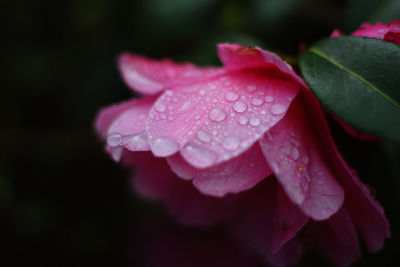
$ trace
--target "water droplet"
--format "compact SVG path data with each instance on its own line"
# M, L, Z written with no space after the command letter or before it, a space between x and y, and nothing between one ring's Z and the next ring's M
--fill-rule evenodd
M120 145L122 140L122 135L114 133L114 134L109 135L107 139L107 145L111 147L115 147Z
M282 149L281 147L281 153L288 155L290 155L292 147L291 146L289 143L286 143L283 147Z
M118 147L113 148L111 152L111 155L113 159L117 162L121 159L122 154L123 150L123 147L122 146L118 146Z
M194 119L197 120L198 120L202 117L200 115L196 115Z
M167 115L164 113L163 113L160 115L161 119L165 119L163 120L167 119Z
M299 151L296 147L292 147L291 156L291 157L293 160L297 160L299 157Z
M224 120L226 118L226 114L224 110L220 108L214 108L209 114L209 118L214 121L218 122Z
M255 126L256 126L260 125L261 121L261 119L257 117L252 117L250 120L250 125Z
M240 144L241 147L244 148L248 147L249 143L248 141L242 141Z
M211 166L215 161L216 163L217 157L218 157L216 153L210 149L206 147L198 145L193 143L189 143L182 152L181 152L184 158L189 162L198 167L203 168Z
M197 138L202 141L205 142L209 142L211 139L209 135L207 135L209 134L205 132L200 130L200 131L197 132Z
M258 106L263 104L263 100L259 98L253 98L251 103L253 104L251 105Z
M252 92L253 92L258 88L256 86L252 85L248 85L246 89L247 91L251 93Z
M172 96L173 95L173 91L169 90L166 90L166 95L168 96Z
M265 101L270 103L274 101L274 97L269 95L268 94L265 98Z
M233 106L233 108L236 112L241 113L245 111L246 111L247 108L247 104L241 101L236 102Z
M284 105L280 104L273 104L271 107L270 112L274 115L278 115L284 113L286 111L286 107Z
M124 136L122 142L127 149L131 151L138 151L147 150L149 149L147 139L147 134L144 132L140 133L126 136Z
M205 90L201 89L200 91L199 89L199 95L204 96L206 94Z
M153 154L158 157L166 157L171 155L175 153L179 150L179 145L174 139L167 137L158 137L152 141L151 146Z
M159 112L164 112L166 110L166 106L163 102L157 101L154 106L155 110Z
M241 125L246 125L248 123L249 119L245 116L240 116L238 120L238 123Z
M233 150L237 149L240 143L238 138L236 137L229 136L225 138L222 143L223 147L227 150Z
M236 93L232 91L228 92L225 96L225 99L228 101L232 102L236 101L239 97L240 96Z
M192 102L189 98L188 100L184 102L182 106L179 108L178 112L181 113L188 111L191 107L192 106Z

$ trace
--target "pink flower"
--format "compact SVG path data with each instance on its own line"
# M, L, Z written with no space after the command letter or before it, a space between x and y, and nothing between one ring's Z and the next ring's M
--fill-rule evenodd
M125 82L136 91L147 96L125 102L102 110L97 118L96 127L101 137L107 140L106 148L116 161L121 159L126 165L134 168L133 186L142 194L149 197L163 200L171 213L183 224L209 225L226 222L234 236L258 253L268 262L275 265L295 263L301 255L303 244L298 234L301 230L313 245L339 265L346 265L360 256L358 232L371 252L382 248L385 238L390 237L389 226L382 208L342 158L332 140L328 126L319 104L304 82L291 67L274 54L257 48L244 48L238 45L220 44L217 49L224 66L220 68L200 68L190 64L177 64L169 60L155 61L127 53L120 56L119 65Z
M396 20L387 24L383 24L378 21L374 26L367 22L362 24L358 30L354 31L351 35L353 36L357 36L373 38L382 39L386 41L394 43L400 45L400 20ZM342 120L336 117L334 114L330 113L335 120L344 128L347 133L355 138L366 141L381 141L377 137L369 135L349 125ZM331 34L331 38L343 36L342 32L336 29Z

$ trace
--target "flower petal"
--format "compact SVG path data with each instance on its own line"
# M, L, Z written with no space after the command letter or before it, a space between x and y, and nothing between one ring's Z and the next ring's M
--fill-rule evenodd
M325 221L315 222L311 222L306 228L307 235L312 239L313 243L316 247L319 250L333 261L338 266L348 266L361 256L361 252L357 235L357 231L345 209L343 207L341 210Z
M123 78L127 85L136 91L145 94L156 94L173 85L185 83L217 75L223 71L222 69L214 68L200 68L188 63L184 63L178 64L169 59L159 60L154 60L141 56L128 53L122 53L118 59L118 64Z
M197 168L207 168L228 160L238 155L249 148L266 131L282 118L298 91L298 85L292 82L285 81L271 77L262 70L253 70L228 73L220 77L189 85L176 87L163 93L155 103L150 113L147 128L151 148L154 155L164 157L171 156L179 150L186 161Z
M302 251L301 244L293 238L301 228L307 223L308 219L299 209L299 208L290 201L281 187L275 179L266 179L257 186L245 193L245 200L243 212L234 226L233 230L236 235L265 258L266 261L275 265L282 266L290 264L295 264L299 259Z
M138 100L134 99L132 100L126 101L101 109L97 116L95 120L95 128L101 138L106 139L107 137L108 130L110 126L117 116L121 114L123 112L131 107L136 105L137 101Z
M156 158L149 152L131 152L123 157L125 164L135 168L135 172L133 178L133 183L134 187L138 192L147 197L163 200L167 206L170 214L176 217L181 224L198 225L212 225L225 220L233 216L237 207L232 203L233 199L228 197L224 198L216 198L204 195L197 191L189 181L185 181L176 176L171 170L165 159L160 158Z
M107 131L107 145L112 148L123 147L131 151L149 151L149 146L147 140L147 134L145 131L145 122L148 116L150 110L156 98L154 96L149 98L145 98L132 100L130 107L123 111L115 118L114 118Z
M168 158L167 160L171 167L177 174L177 175L186 179L193 179L193 183L203 194L221 197L229 193L237 193L248 189L252 187L260 181L270 175L272 172L265 160L258 144L255 144L248 150L237 157L213 167L199 170L195 169L189 164L178 154Z
M369 135L359 130L348 124L339 118L332 112L328 111L328 112L335 121L351 136L356 139L358 139L363 141L378 142L382 140L372 135Z
M249 47L245 48L239 45L235 44L229 44L225 43L217 45L218 53L219 57L224 66L227 70L237 70L247 68L266 68L275 69L284 74L304 87L307 87L305 83L296 73L291 66L284 61L277 55L268 51L260 49L259 47Z
M383 209L370 193L366 185L363 184L357 176L356 172L351 169L340 154L330 134L329 127L321 110L318 102L310 92L306 91L299 95L304 103L303 107L309 119L314 127L313 131L317 133L314 137L319 146L320 151L324 151L325 162L329 162L332 171L337 180L344 189L346 193L345 201L343 205L351 218L356 227L361 233L366 243L369 250L373 252L377 251L382 248L385 239L390 237L389 224L385 216Z
M339 210L344 200L344 191L336 181L335 177L327 164L322 157L319 145L315 140L316 133L313 129L313 125L308 119L299 98L296 98L285 117L260 140L261 147L268 162L283 187L292 201L298 205L302 209L304 213L316 220L322 220L326 219Z

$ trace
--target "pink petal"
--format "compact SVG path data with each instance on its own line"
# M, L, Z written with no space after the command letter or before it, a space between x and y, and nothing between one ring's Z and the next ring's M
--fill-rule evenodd
M283 187L292 201L298 205L302 209L304 213L316 220L322 220L326 219L339 210L344 200L344 194L343 190L337 182L328 164L321 155L323 151L315 140L318 133L313 130L313 125L304 111L303 106L299 98L296 98L285 117L260 140L261 147L268 162Z
M167 206L170 214L177 218L177 220L183 224L198 225L212 225L232 217L237 207L232 202L233 198L216 198L204 195L198 192L189 181L185 181L176 176L171 170L165 159L160 158L156 158L148 152L129 152L129 155L124 155L124 160L125 164L135 167L135 173L133 177L133 184L135 189L144 196L162 200Z
M261 68L274 69L290 78L298 83L304 87L307 87L305 83L296 73L291 66L284 61L277 55L268 51L260 49L259 47L251 47L245 48L239 45L235 44L226 44L221 44L217 45L218 53L220 59L224 65L225 69L230 70L238 70L248 68Z
M338 266L348 266L362 255L361 253L356 229L351 220L348 214L343 207L341 210L329 218L328 220L319 222L310 222L306 229L307 236L311 238L315 247L328 257Z
M178 64L169 59L159 60L154 60L141 56L128 53L122 53L118 59L118 64L123 78L127 85L138 92L145 94L155 94L160 92L169 87L179 84L190 82L208 77L211 77L217 75L222 72L222 69L214 68L200 68L188 63L184 63Z
M108 130L111 124L116 117L124 111L135 105L137 100L133 99L133 100L126 101L101 109L97 116L95 120L95 128L98 133L101 137L101 138L106 139L107 137Z
M299 230L307 223L308 219L287 197L285 193L275 179L267 179L262 182L251 190L245 193L245 202L243 205L243 211L233 229L234 233L248 245L264 257L266 261L274 265L283 266L290 264L295 264L300 258L302 249L301 245L297 240L293 239Z
M331 37L330 35L331 38L343 36L343 34L340 30L336 29L331 33Z
M328 112L331 116L347 133L354 138L365 141L377 142L382 140L374 136L370 135L367 134L353 127L346 123L342 120L335 116L332 112Z
M197 170L189 164L178 154L168 158L168 162L177 175L186 179L193 179L194 186L200 190L203 194L214 196L221 197L229 193L237 193L248 189L252 187L260 181L268 176L272 173L262 154L261 150L257 143L248 150L237 157L213 167L204 169Z
M352 33L353 36L361 36L365 37L382 39L389 30L389 27L379 22L374 25L371 25L371 24L367 22L362 24L359 29Z
M147 98L137 99L131 101L131 106L122 112L115 118L114 118L107 131L107 145L113 148L122 146L131 151L146 151L150 149L147 140L147 134L145 131L145 122L148 116L150 110L156 98L154 97Z
M328 125L320 108L318 101L308 92L303 92L301 96L302 100L305 104L303 107L308 115L308 119L312 122L314 132L318 133L314 140L318 142L320 151L324 151L324 157L329 164L331 170L334 174L334 176L344 189L346 194L344 206L356 228L359 229L367 244L368 249L373 252L382 248L385 239L390 237L389 224L385 216L383 209L370 193L366 186L360 181L356 174L348 165L344 160L338 151L332 139Z
M248 148L271 127L283 117L292 100L298 92L298 85L291 82L275 79L262 70L251 70L228 73L220 77L186 86L177 86L173 90L168 90L160 96L150 112L147 127L151 149L154 155L162 157L171 156L179 150L187 162L198 168L205 168L216 165L237 156Z

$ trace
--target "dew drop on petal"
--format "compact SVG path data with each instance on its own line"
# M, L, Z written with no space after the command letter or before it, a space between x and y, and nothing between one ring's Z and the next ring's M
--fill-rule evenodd
M113 159L117 162L120 161L122 155L123 149L122 145L117 147L113 148L111 152L111 155Z
M112 134L108 136L107 141L107 145L111 147L115 147L121 144L122 140L122 136L119 134Z
M205 132L201 130L197 132L197 138L202 141L205 142L209 142L211 139L209 135L207 135L209 134Z
M299 157L299 150L295 147L293 147L291 153L291 157L293 160L297 160Z
M184 102L178 110L178 113L182 113L188 111L192 106L192 102L189 98L188 100Z
M245 116L240 116L238 120L238 123L241 125L246 125L248 123L249 119Z
M236 102L233 106L233 108L236 112L241 113L245 111L246 111L247 108L247 104L241 101Z
M246 89L248 93L249 91L250 93L255 91L257 88L256 86L252 85L248 85Z
M153 154L158 157L166 157L171 155L175 153L179 150L179 145L174 139L167 137L159 137L155 139L152 142L151 146Z
M225 99L228 101L232 102L236 101L239 97L240 96L236 93L232 91L228 92L225 96Z
M238 138L237 137L227 136L222 142L223 147L227 150L234 150L238 148L240 143Z
M257 117L252 117L249 122L251 124L249 125L256 126L260 125L261 121L261 119Z
M263 104L263 100L259 98L253 98L251 104L255 106L258 106Z
M213 151L212 150L202 146L197 145L193 143L189 143L185 148L185 151L183 151L183 154L186 159L190 162L198 167L203 168L211 166L217 159L217 154Z
M274 100L273 96L267 95L264 99L265 101L270 103L274 101Z
M209 118L214 121L218 122L224 120L226 118L226 114L224 110L220 108L214 108L209 114Z
M140 133L131 135L124 136L122 141L124 145L127 149L132 151L145 149L147 150L148 149L147 134L144 132Z
M285 106L281 104L273 104L271 107L270 112L274 115L279 115L285 112L286 110Z
M159 112L164 112L166 110L166 106L163 102L157 101L154 106L155 110Z

